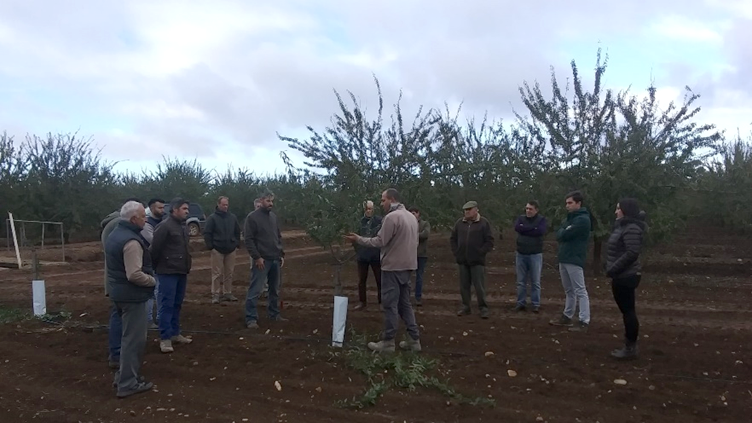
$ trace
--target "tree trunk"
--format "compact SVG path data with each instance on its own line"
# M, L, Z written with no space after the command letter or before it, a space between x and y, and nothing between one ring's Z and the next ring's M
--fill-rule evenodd
M593 276L600 276L602 269L602 238L598 237L594 237L593 261Z
M334 274L333 284L334 286L334 295L337 296L341 296L342 294L341 272L342 268L342 264L337 264L335 265Z

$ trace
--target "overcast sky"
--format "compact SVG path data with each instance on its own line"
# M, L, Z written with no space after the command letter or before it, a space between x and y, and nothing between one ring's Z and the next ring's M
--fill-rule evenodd
M408 111L420 104L430 107L463 103L467 113L510 119L513 108L522 110L517 87L524 81L540 81L547 90L551 65L563 79L571 74L567 63L575 58L584 76L590 79L598 46L610 55L606 86L642 92L653 79L664 102L677 97L686 85L702 95L700 120L713 122L726 131L749 133L752 117L752 0L571 1L441 0L394 1L310 0L251 1L247 0L35 0L1 0L0 5L0 128L21 139L28 133L79 131L93 137L107 159L121 161L120 170L150 167L164 155L199 160L210 168L247 167L261 173L284 170L278 153L287 148L275 135L306 136L306 124L322 130L338 107L332 89L353 91L370 111L375 111L373 73L380 79L387 105L393 104L401 88Z

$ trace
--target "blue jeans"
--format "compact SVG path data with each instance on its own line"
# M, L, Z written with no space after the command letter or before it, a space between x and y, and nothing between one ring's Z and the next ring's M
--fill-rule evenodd
M119 362L120 358L122 331L122 319L114 303L110 302L110 313L108 333L109 354L108 361Z
M250 279L250 283L247 294L245 307L246 323L258 321L257 302L265 282L268 282L268 296L267 317L271 320L276 320L280 313L279 306L280 264L280 260L265 260L265 265L262 271L256 266L254 261L252 261L252 269Z
M426 257L418 257L416 276L415 293L415 297L417 301L421 300L422 296L423 277L425 269L427 264L428 258Z
M187 275L183 274L159 274L157 277L159 281L158 304L158 321L161 340L168 340L180 334L180 314L186 290L187 280Z
M154 297L146 301L146 306L147 320L148 324L152 324L155 321L153 316L155 305L157 310L157 317L156 321L159 322L159 309L158 305L159 301L158 302L159 296L158 292L159 284L157 280L154 292Z
M530 279L531 283L531 289L530 296L533 307L540 307L541 283L541 275L543 259L543 254L538 254L524 255L517 252L516 259L517 287L517 306L526 306L527 290L527 280Z

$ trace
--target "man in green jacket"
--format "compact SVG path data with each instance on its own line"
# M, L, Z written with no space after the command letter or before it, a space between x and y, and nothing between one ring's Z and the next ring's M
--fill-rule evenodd
M417 252L418 265L416 272L416 281L415 290L416 306L422 306L422 297L423 277L428 260L427 249L427 245L430 232L430 226L429 222L421 218L420 210L416 207L412 207L408 210L415 216L418 221L419 227L419 242Z
M570 326L569 331L587 331L590 321L590 311L589 300L584 277L584 269L591 229L591 221L589 211L583 205L583 195L578 190L568 194L565 199L568 214L566 219L558 230L556 236L559 244L558 253L559 268L563 287L566 295L565 308L561 317L550 322L552 325L563 326ZM579 323L574 327L572 319L579 301Z

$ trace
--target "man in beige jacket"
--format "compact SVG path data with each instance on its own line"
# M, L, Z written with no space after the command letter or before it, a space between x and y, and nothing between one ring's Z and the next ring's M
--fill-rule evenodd
M410 279L411 272L417 269L418 221L402 204L397 189L390 188L382 193L381 204L386 215L383 219L381 228L375 237L367 238L351 233L344 238L363 246L381 248L381 261L382 283L381 294L384 313L385 330L381 341L368 343L369 349L379 352L394 352L399 316L404 321L409 336L399 344L401 348L416 351L421 351L418 327L410 299L411 294Z

